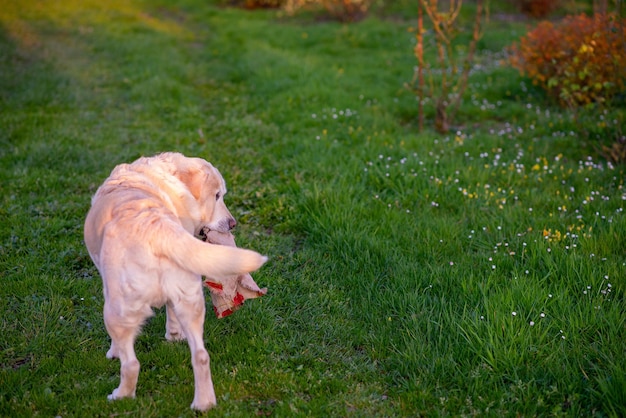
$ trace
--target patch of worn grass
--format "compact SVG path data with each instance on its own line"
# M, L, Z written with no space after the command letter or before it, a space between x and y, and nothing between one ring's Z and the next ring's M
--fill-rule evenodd
M155 1L38 3L33 1L9 2L0 12L0 192L1 364L0 416L190 415L193 379L187 345L164 342L164 313L158 310L136 343L141 370L136 400L108 402L105 397L118 384L119 364L103 358L109 342L101 320L101 283L82 243L82 226L92 192L116 164L169 149L203 157L219 166L229 185L228 203L238 220L238 243L269 255L272 259L254 278L271 291L221 322L207 316L205 340L211 356L219 415L401 416L406 415L624 415L624 281L625 271L624 168L603 161L593 152L597 142L618 132L624 121L624 108L584 113L584 122L546 103L544 95L503 65L503 47L522 33L522 25L494 20L486 32L456 128L447 136L415 131L416 98L402 86L411 79L414 62L409 20L371 18L351 26L306 17L288 19L270 11L245 12L189 0L172 3Z

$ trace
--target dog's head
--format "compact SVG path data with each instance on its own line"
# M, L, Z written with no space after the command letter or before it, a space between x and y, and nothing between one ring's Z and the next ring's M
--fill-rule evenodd
M194 219L194 231L195 235L199 235L201 231L206 230L221 232L228 232L236 226L236 221L226 206L224 201L224 197L227 192L225 181L219 171L212 165L203 159L197 158L188 158L180 156L184 159L177 162L177 169L176 176L185 184L197 203L199 210L198 219Z

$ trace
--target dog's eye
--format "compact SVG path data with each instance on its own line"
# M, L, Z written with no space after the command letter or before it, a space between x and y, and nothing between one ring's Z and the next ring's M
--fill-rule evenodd
M219 200L221 195L220 192L217 192L216 195L216 201Z

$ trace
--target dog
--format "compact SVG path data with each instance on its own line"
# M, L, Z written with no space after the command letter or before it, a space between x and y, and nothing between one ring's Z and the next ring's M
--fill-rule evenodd
M202 276L207 276L216 282L258 270L268 259L254 251L204 242L197 238L203 232L230 233L237 223L223 201L227 191L224 179L217 169L203 159L186 157L178 153L164 153L151 157L143 157L130 164L119 164L94 194L84 227L84 240L89 253L103 280L104 306L104 322L112 343L105 357L121 359L120 385L108 396L109 400L135 396L140 365L134 352L134 343L142 325L153 313L152 308L167 306L166 340L187 339L191 354L195 388L191 408L204 411L217 404L210 371L210 358L203 341L205 306Z

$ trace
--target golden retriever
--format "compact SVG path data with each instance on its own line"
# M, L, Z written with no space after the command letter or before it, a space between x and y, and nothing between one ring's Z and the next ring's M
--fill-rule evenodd
M134 343L144 321L153 314L152 308L166 305L167 318L166 335L167 340L187 339L191 351L195 388L191 408L204 411L217 404L211 377L208 353L203 343L203 327L205 315L205 298L203 292L201 275L209 276L214 281L251 272L261 267L267 259L254 251L204 242L197 238L202 231L228 232L237 224L223 201L226 189L223 178L217 169L203 159L186 157L178 153L164 153L150 158L141 158L130 164L119 164L96 192L85 222L84 237L88 252L103 278L104 308L104 322L112 342L106 358L119 358L121 363L121 377L119 386L107 398L114 399L135 396L140 365L134 351Z

